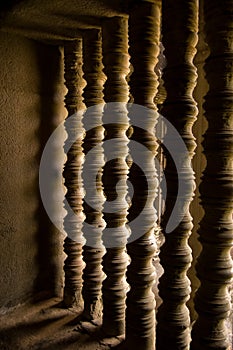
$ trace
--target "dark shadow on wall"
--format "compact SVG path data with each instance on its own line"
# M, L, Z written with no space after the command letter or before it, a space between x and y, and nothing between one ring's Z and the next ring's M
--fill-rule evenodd
M37 43L36 49L38 69L40 76L40 113L41 117L40 121L40 125L37 136L40 141L40 151L38 155L38 163L40 163L41 156L47 141L56 126L58 114L61 114L61 106L63 106L63 101L64 97L61 92L63 87L62 74L63 74L62 67L61 55L59 47ZM39 295L48 297L61 294L63 279L63 239L62 235L54 226L51 222L44 208L39 191L39 177L38 179L38 185L39 207L36 215L39 222L38 243L37 252L38 250L37 261L39 270L37 279L35 280L34 289L35 295L42 291ZM56 160L51 159L51 162L55 162ZM60 115L60 118L65 117Z
M25 0L9 0L5 1L2 1L0 4L0 19L6 15L7 13L7 12L11 11L14 7L15 6L19 4L20 3L25 2Z

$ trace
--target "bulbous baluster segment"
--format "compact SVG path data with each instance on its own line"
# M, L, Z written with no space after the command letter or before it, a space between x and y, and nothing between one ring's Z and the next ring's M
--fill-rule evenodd
M86 84L83 95L85 104L88 108L84 114L83 122L86 133L83 143L83 148L85 156L83 171L84 186L86 190L84 201L84 211L86 218L83 231L86 241L83 251L83 259L86 265L83 272L83 289L82 293L84 302L84 308L83 317L88 320L92 320L101 316L102 307L101 292L103 277L102 264L102 258L104 254L104 248L102 242L102 231L105 225L103 218L102 212L104 200L102 181L102 169L104 165L104 159L102 143L104 135L104 129L102 125L103 103L103 86L105 79L103 72L102 57L102 42L100 30L89 30L84 32L83 41L83 67L84 77Z
M155 269L152 262L156 249L156 243L154 234L156 229L157 214L153 204L154 202L157 190L157 184L155 164L154 160L156 152L156 141L153 133L148 124L149 118L147 114L147 119L144 123L144 127L152 133L134 127L134 132L130 140L129 146L130 154L134 162L130 169L129 180L133 186L134 190L134 194L128 217L131 234L129 238L130 243L126 247L131 260L127 273L127 280L130 286L130 290L127 295L126 324L126 348L136 347L139 349L154 349L155 345L155 299L152 290L156 277ZM151 122L150 126L154 126L157 115L156 111L150 110L151 118ZM140 164L143 164L142 171L137 167L137 158L141 160ZM143 148L138 150L135 146L135 142L143 145ZM131 123L135 124L131 110L129 114Z
M86 192L84 199L84 210L86 218L83 231L86 241L86 243L83 249L83 258L86 265L83 272L83 289L84 309L83 318L90 320L101 317L102 306L101 291L103 278L104 276L102 269L102 259L105 250L101 241L102 232L105 226L102 213L103 205L105 199L103 193L101 177L102 177L102 169L104 165L104 159L102 145L103 133L103 129L100 125L103 108L103 105L95 105L97 106L90 107L85 114L85 129L89 130L86 134L83 145L86 158L85 157L83 175Z
M83 84L82 77L82 41L78 40L66 44L64 48L65 78L65 84L68 90L65 100L65 105L68 112L68 118L77 113L76 118L72 118L72 121L65 124L67 135L64 148L67 152L67 160L65 165L63 174L67 191L65 197L66 198L65 207L67 214L64 219L64 228L67 234L64 244L64 251L67 256L64 265L65 278L64 295L63 302L66 307L76 306L81 307L82 303L81 291L82 289L82 272L83 268L82 255L82 225L84 217L82 211L82 202L83 194L81 177L80 177L83 159L82 148L82 114L80 111L83 106L82 99L82 88Z
M107 117L106 113L110 112L109 117L117 118L122 120L121 125L112 124L108 129L105 124L106 135L105 139L104 148L106 156L106 164L104 169L103 178L104 190L106 197L106 201L104 205L104 219L106 223L106 227L103 232L103 242L106 249L106 253L103 259L103 267L106 277L103 283L103 330L107 335L116 336L125 333L125 305L126 289L125 274L127 263L127 257L125 250L128 235L128 231L126 224L127 209L128 205L126 200L127 188L127 180L128 168L125 160L128 152L127 144L128 140L125 133L128 126L126 123L127 119L127 110L123 111L118 107L118 111L109 111L109 104L107 110L105 108L105 113L104 117ZM126 121L122 121L124 113L126 117Z
M106 103L111 102L121 102L125 103L128 102L129 96L129 92L128 85L126 81L126 78L129 72L128 38L128 19L119 17L115 17L104 21L102 30L103 40L103 56L104 72L107 78L107 79L104 85L104 99Z
M197 110L196 103L193 98L193 92L196 82L196 69L193 63L196 50L198 23L198 1L194 0L189 1L183 0L177 2L166 0L163 2L162 25L162 35L165 55L167 62L163 77L167 96L160 113L176 128L184 142L187 150L175 148L172 157L165 149L166 163L165 173L167 189L166 208L161 224L165 238L165 242L161 248L160 259L164 272L159 282L159 294L162 299L162 303L158 310L157 317L156 348L160 350L175 349L188 349L190 341L190 322L189 311L186 304L190 294L190 282L186 274L192 259L188 239L191 233L192 225L192 218L189 212L189 206L193 197L195 185L194 174L191 165L191 158L194 153L195 143L192 131L192 126L196 118ZM175 202L179 201L181 208L175 227L170 229L168 225ZM172 138L167 141L171 144L176 144ZM170 225L174 226L171 220ZM178 186L183 186L181 190Z
M152 289L156 276L152 261L156 248L154 236L157 217L154 205L157 189L157 175L155 167L155 157L158 146L154 135L154 130L158 116L153 102L157 91L158 83L154 70L158 60L160 31L161 1L143 1L130 10L129 23L129 42L131 61L133 71L130 77L130 91L136 105L129 107L129 117L133 130L129 144L129 148L133 163L130 169L129 179L135 189L128 217L131 233L127 247L127 251L131 259L127 272L127 280L130 285L130 290L127 295L126 322L126 340L123 349L130 349L151 350L155 349L155 301ZM141 218L137 225L136 217ZM137 165L140 160L141 167ZM137 150L139 144L141 147Z
M206 0L204 4L204 12L206 41L209 46L210 54L205 63L206 78L210 88L205 98L204 109L206 118L208 122L208 128L204 136L203 147L207 162L207 165L202 177L202 182L200 186L201 202L205 213L199 228L199 239L202 245L202 249L196 265L197 275L201 283L195 298L195 308L198 314L198 318L193 327L191 350L225 350L231 348L226 323L230 310L230 298L228 292L229 285L232 281L232 260L230 254L233 236L233 223L232 219L233 205L233 111L233 48L232 44L233 30L233 1L224 0L220 2L215 0L210 2Z
M161 8L161 1L157 0L148 1L147 0L139 2L130 10L129 23L129 43L130 61L133 67L129 82L130 86L130 93L131 93L135 103L150 108L155 109L154 98L158 89L158 78L155 73L155 67L158 61L160 36Z
M87 107L90 107L104 102L103 96L103 86L106 78L103 72L102 53L102 35L101 30L96 30L85 30L83 37L83 66L84 78L86 82L86 85L83 91L84 102ZM102 117L102 113L100 116Z
M64 305L68 308L72 307L81 308L82 306L81 289L82 291L82 274L77 271L82 271L83 267L82 252L82 245L76 242L68 237L66 237L64 244L64 251L67 256L64 266L65 278L64 297L63 301Z
M65 73L64 71L65 85L67 88L67 93L65 97L65 106L68 113L68 117L72 115L78 111L83 110L85 107L82 96L83 90L85 83L83 79L83 72L82 68L83 64L82 43L82 39L77 39L77 40L65 43L64 48L64 65Z
M106 197L106 201L104 205L104 219L106 223L106 227L103 232L103 243L106 248L106 253L103 259L103 269L106 274L106 278L103 283L103 329L106 334L113 336L119 335L125 333L125 303L126 291L125 272L127 264L127 257L125 253L125 249L128 233L126 226L127 209L128 205L126 200L127 190L127 178L128 170L126 159L128 152L126 130L129 128L126 103L128 102L128 87L126 81L126 77L129 71L128 40L127 28L128 24L125 18L116 17L105 21L103 25L103 56L104 72L107 78L104 88L104 93L106 105L104 109L103 122L105 129L104 149L105 157L105 164L103 176L104 193Z

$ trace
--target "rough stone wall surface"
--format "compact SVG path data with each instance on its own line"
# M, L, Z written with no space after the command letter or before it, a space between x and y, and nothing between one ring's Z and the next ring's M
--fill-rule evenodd
M24 301L34 293L40 291L49 290L53 292L58 290L62 283L62 277L59 272L62 261L58 257L61 253L60 241L62 237L51 225L42 207L40 200L38 182L38 172L41 152L44 144L51 131L65 114L63 107L62 62L60 48L45 45L25 38L6 33L0 33L1 68L0 73L0 113L1 117L0 130L1 139L0 154L1 163L0 172L0 273L0 310Z

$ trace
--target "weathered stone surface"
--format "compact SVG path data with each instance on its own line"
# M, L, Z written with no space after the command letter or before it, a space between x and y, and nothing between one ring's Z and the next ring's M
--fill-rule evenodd
M136 106L131 108L129 114L130 123L133 128L133 132L130 137L129 148L129 152L132 157L132 161L134 161L134 142L140 143L147 148L150 152L146 152L142 151L140 156L145 166L141 171L134 163L130 168L129 179L134 187L134 195L128 217L130 227L131 220L133 223L135 212L139 215L146 202L150 204L145 212L140 229L142 233L141 237L131 242L127 246L127 251L131 260L127 270L127 280L130 286L126 302L126 340L124 346L125 349L153 350L155 347L155 302L152 287L155 281L156 276L154 267L152 261L156 248L155 240L153 236L156 229L156 211L153 205L157 191L156 184L156 172L154 160L158 146L154 135L154 130L158 116L154 102L154 98L157 92L158 82L154 69L158 60L160 35L161 1L144 1L134 6L130 11L129 24L129 45L130 59L133 69L129 84L134 103L148 108L148 112L143 123L143 129L134 126L137 120ZM146 188L149 183L150 191ZM136 232L130 232L134 236ZM138 229L133 227L133 231Z
M232 27L233 17L233 1L226 0L220 3L215 0L211 2L204 0L204 12L206 41L209 46L210 54L205 63L206 78L209 85L209 90L206 95L204 104L205 116L208 122L208 128L204 136L203 146L207 164L200 187L201 201L205 213L199 227L199 239L202 245L202 250L196 266L197 274L201 284L196 294L195 307L198 314L197 320L193 327L191 349L196 350L212 349L225 350L229 348L228 330L226 324L230 309L230 297L228 293L228 287L232 280L232 260L230 252L232 246L233 230L232 212L233 208L233 168L232 164L233 150L233 110L232 106L233 96L233 50L232 43L233 31Z
M82 40L80 39L66 44L64 48L65 76L65 84L68 90L65 100L65 105L68 112L68 118L77 113L77 117L72 122L72 124L67 131L67 139L66 141L67 147L70 147L67 153L67 160L65 164L63 174L65 181L64 183L67 189L66 196L67 203L76 215L76 219L69 213L67 205L65 205L67 213L64 219L64 229L67 233L64 244L64 251L67 256L64 266L65 275L64 298L64 303L66 307L76 306L81 307L82 303L82 298L81 294L82 288L82 272L83 268L82 251L82 225L84 217L83 212L83 192L81 175L83 159L82 146L82 136L77 138L73 143L73 135L79 134L82 127L82 107L83 109L82 94L83 83L82 74Z
M193 0L176 2L164 0L162 10L162 35L165 55L167 63L163 78L167 96L160 113L176 128L183 140L188 151L187 154L182 154L183 150L175 149L176 157L179 161L179 173L177 173L177 166L168 151L164 150L166 161L165 173L167 188L166 208L161 222L162 230L165 235L165 242L161 248L160 259L164 272L159 281L159 294L163 301L157 312L157 325L156 348L160 350L175 349L188 349L190 341L190 320L189 313L186 303L189 298L190 290L190 282L187 276L187 272L191 262L191 250L188 244L188 240L192 229L192 220L189 210L189 206L194 194L195 185L194 176L191 166L191 159L194 153L195 143L192 131L192 126L197 114L196 103L193 98L193 92L196 82L197 75L193 61L196 51L198 24L198 2ZM180 201L184 207L178 225L172 232L166 233L166 227L176 201ZM178 196L178 178L183 180L182 185L187 187L180 196Z
M103 72L102 55L102 39L100 30L89 30L84 33L83 38L83 70L86 83L83 94L85 105L88 107L84 114L83 119L84 127L87 132L83 141L83 151L86 156L90 150L94 153L94 160L88 167L89 176L85 180L85 174L83 175L84 179L84 186L88 191L84 197L84 203L83 207L86 218L85 220L89 226L83 229L84 236L86 240L85 246L83 248L83 259L86 264L83 273L83 288L82 292L84 303L84 307L83 318L91 320L96 319L102 316L102 296L101 289L104 275L102 269L102 259L104 252L104 248L102 242L102 231L105 225L102 212L104 200L102 181L102 169L104 165L104 159L102 143L104 135L104 129L102 125L103 103L103 86L105 79Z
M116 187L118 183L117 199L113 213L109 212L105 204L104 207L104 219L106 223L106 227L103 231L103 243L107 249L103 259L103 267L106 277L103 283L103 329L106 334L110 336L122 335L125 331L125 302L126 292L125 273L128 260L125 251L128 232L126 227L127 207L126 195L127 193L127 181L128 167L126 162L126 158L128 153L128 140L126 133L129 126L128 122L127 109L125 105L128 101L129 95L128 86L126 81L126 77L129 71L128 38L128 22L126 18L115 17L107 20L103 23L103 56L104 72L107 78L104 87L104 99L107 104L104 109L103 122L105 129L105 142L103 146L106 156L106 164L104 169L103 178L104 191L107 201L111 201L115 199ZM108 147L108 139L110 142L115 138L115 146Z

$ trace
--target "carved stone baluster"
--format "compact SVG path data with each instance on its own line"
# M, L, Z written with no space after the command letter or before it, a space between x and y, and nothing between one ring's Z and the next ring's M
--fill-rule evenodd
M86 194L84 198L84 209L87 225L84 225L83 231L86 241L83 251L83 259L86 264L83 273L83 290L84 310L83 317L89 320L95 319L101 315L102 308L101 297L101 291L103 278L102 261L104 250L101 237L104 226L104 221L102 217L102 212L104 200L101 178L102 175L101 170L104 165L104 158L102 144L104 129L102 125L103 103L103 86L105 79L103 72L102 57L102 42L100 30L87 30L83 36L83 66L84 78L87 84L83 94L85 105L88 107L84 115L83 120L84 127L87 132L83 142L83 149L87 161L90 156L89 150L93 154L87 164L84 161L84 172L83 177Z
M169 154L165 149L167 159L165 172L167 188L166 208L161 224L165 239L160 254L160 262L163 266L164 272L159 282L159 294L163 301L157 312L157 325L156 346L157 350L178 349L188 349L190 341L190 317L186 303L190 295L190 282L187 276L187 272L191 262L191 250L188 244L188 239L191 233L192 226L192 218L189 211L189 206L193 197L195 188L194 175L190 162L196 146L192 132L192 126L196 118L197 110L196 103L193 98L193 91L196 84L196 69L193 62L196 51L198 23L198 0L181 0L177 2L170 0L164 0L163 7L162 39L165 49L164 53L167 60L167 65L164 71L164 81L167 97L160 113L177 129L185 144L188 152L185 154L184 150L174 147L173 154ZM172 212L173 206L177 200L181 205L180 212L177 216L177 226L170 231L167 226ZM179 192L178 178L183 188ZM176 144L171 138L169 144Z
M208 128L204 136L203 147L207 162L200 187L202 205L205 212L199 228L199 239L202 245L202 250L196 266L197 274L201 284L196 294L195 307L198 314L197 320L193 328L191 350L206 350L210 349L221 350L231 349L226 324L230 309L230 300L228 292L229 284L232 280L232 260L230 254L233 238L233 222L232 218L233 206L233 106L233 47L232 43L233 33L233 0L224 0L220 2L216 0L211 1L205 0L204 5L204 12L206 40L210 50L210 54L206 61L205 66L206 77L209 85L209 90L205 98L204 108L206 118L208 122Z
M107 20L103 24L103 57L104 71L107 77L107 80L104 86L104 96L106 104L104 111L103 120L105 131L104 149L106 160L106 164L104 168L103 179L104 190L106 197L106 201L104 205L104 219L106 223L106 227L103 232L103 242L106 248L106 253L103 259L103 267L106 274L106 278L103 283L103 329L106 334L114 336L125 333L125 309L126 283L124 279L125 271L127 264L127 258L125 249L128 233L126 226L127 208L127 203L126 199L127 191L127 178L128 170L126 159L128 152L126 132L128 128L127 106L126 105L129 97L128 86L126 80L126 76L129 71L128 40L127 27L128 23L126 18L115 17Z
M129 110L130 123L134 129L129 142L130 154L134 162L130 169L129 179L134 188L134 194L132 200L132 205L129 209L128 219L131 230L130 242L126 247L131 260L127 273L127 280L130 285L130 290L127 295L126 322L126 340L123 349L153 350L155 347L155 300L152 289L156 276L152 261L156 248L154 234L157 218L156 211L153 204L156 196L157 187L155 161L155 157L158 146L154 134L154 130L158 115L153 101L157 91L158 83L154 70L158 60L160 31L161 1L142 1L131 9L129 19L129 47L133 69L130 79L130 90L136 105L131 106ZM143 168L139 169L136 160L138 156ZM135 225L133 220L140 216L140 222ZM138 153L135 144L143 146ZM149 151L145 152L146 147Z
M64 266L65 276L64 296L63 301L66 307L81 306L82 274L83 267L82 254L82 233L81 233L83 217L82 210L82 199L83 197L82 184L79 177L82 165L82 138L78 138L70 148L67 154L67 160L65 165L63 174L65 179L65 185L67 189L66 199L70 207L77 216L76 220L65 204L68 213L64 219L64 228L67 233L64 244L64 251L67 256ZM65 44L64 49L65 77L65 84L68 90L65 100L65 105L68 112L68 118L79 110L83 108L82 97L82 89L83 85L82 76L82 41L80 39L75 41ZM68 149L74 140L74 136L78 134L82 126L81 121L81 116L78 115L75 121L72 121L67 130L68 136L64 147Z

